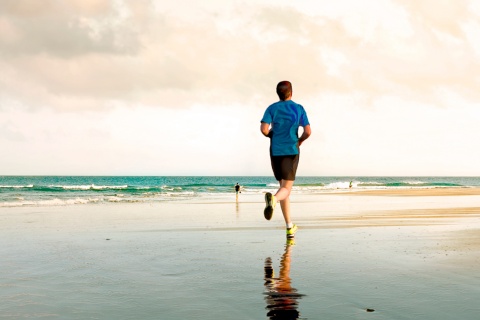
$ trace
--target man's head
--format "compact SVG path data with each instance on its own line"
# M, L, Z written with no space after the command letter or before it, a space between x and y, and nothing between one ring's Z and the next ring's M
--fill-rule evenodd
M277 84L277 86L276 91L280 99L280 100L284 101L290 98L291 98L292 92L292 86L290 82L288 81L282 81Z

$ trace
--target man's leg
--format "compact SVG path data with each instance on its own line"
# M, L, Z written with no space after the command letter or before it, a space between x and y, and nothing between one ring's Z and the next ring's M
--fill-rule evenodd
M280 185L279 189L275 195L275 197L280 203L285 222L288 226L291 222L290 215L290 201L289 196L294 183L294 181L292 180L283 180L279 181Z

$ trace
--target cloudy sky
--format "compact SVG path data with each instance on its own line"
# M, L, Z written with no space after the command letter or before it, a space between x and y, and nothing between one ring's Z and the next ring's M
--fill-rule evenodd
M259 132L260 120L266 107L277 100L275 85L282 80L291 80L294 90L293 99L306 108L312 126L312 136L303 146L298 175L480 175L480 2L464 0L242 0L174 0L1 0L0 8L0 175L271 175L268 154L268 141Z

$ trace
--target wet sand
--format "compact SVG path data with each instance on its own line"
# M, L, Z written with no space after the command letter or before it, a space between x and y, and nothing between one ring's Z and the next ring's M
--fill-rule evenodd
M273 319L286 315L303 319L476 319L479 311L480 277L477 270L480 262L480 192L469 190L418 190L389 193L382 191L311 195L292 195L293 218L300 227L294 245L287 245L280 211L276 211L272 221L263 220L263 200L257 196L241 194L238 204L234 198L148 204L81 205L67 207L9 208L0 210L0 300L0 318L10 319Z

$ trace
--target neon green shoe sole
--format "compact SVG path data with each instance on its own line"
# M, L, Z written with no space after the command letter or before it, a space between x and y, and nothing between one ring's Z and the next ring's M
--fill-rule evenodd
M264 216L266 220L270 220L272 218L275 206L276 206L276 201L275 196L270 193L266 193L265 198L266 206L264 210Z

